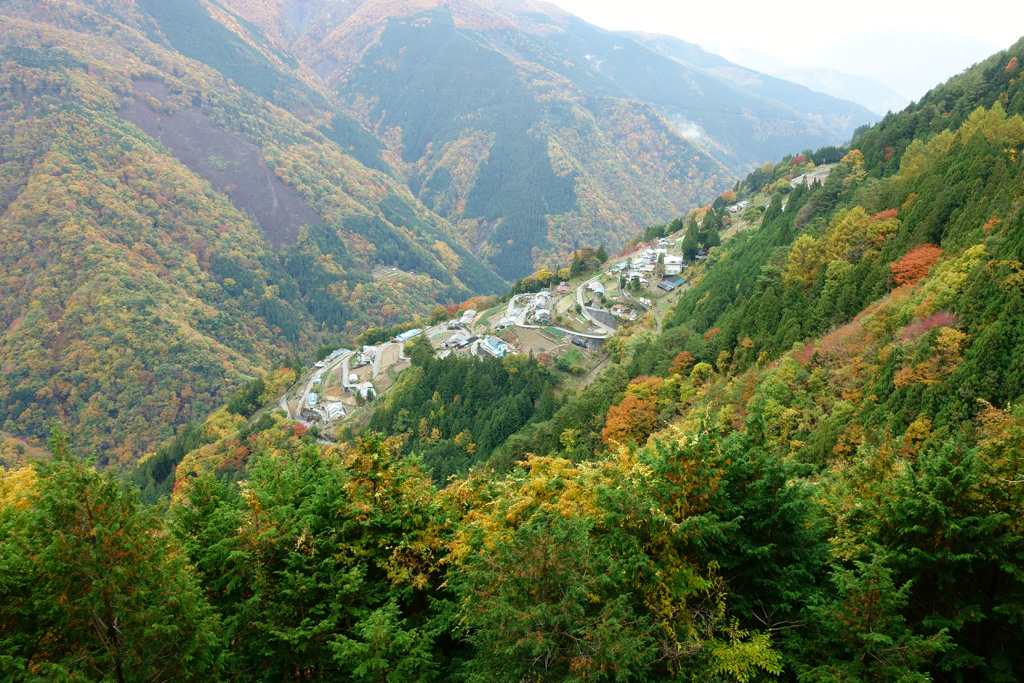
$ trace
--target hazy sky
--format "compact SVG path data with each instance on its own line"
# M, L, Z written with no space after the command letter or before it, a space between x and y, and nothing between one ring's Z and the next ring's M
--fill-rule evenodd
M994 52L1008 47L1024 34L1024 1L1018 0L931 0L855 0L847 3L825 1L784 3L747 0L704 2L660 0L550 0L555 4L599 27L615 30L637 30L664 33L695 43L742 64L766 71L775 59L794 66L820 66L874 77L912 100L921 96L931 87Z

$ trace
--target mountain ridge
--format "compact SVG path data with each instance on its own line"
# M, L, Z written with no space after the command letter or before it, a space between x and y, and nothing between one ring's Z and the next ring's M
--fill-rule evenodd
M819 121L834 131L844 142L850 139L858 127L876 122L881 115L851 101L812 88L808 85L757 71L729 61L723 57L708 52L696 45L670 36L635 32L629 34L664 55L700 69L738 85L767 99L777 101Z
M683 73L681 63L666 61L625 34L615 35L590 25L547 3L447 2L334 2L306 10L320 13L306 23L304 32L289 28L288 15L296 3L234 0L230 6L273 35L283 36L284 46L308 61L354 116L389 144L393 167L414 164L403 173L413 189L434 170L422 138L420 112L450 128L450 132L430 140L435 152L465 131L471 136L520 129L509 140L525 150L534 144L522 129L525 125L535 131L541 120L549 132L577 124L580 117L597 117L597 131L602 129L600 116L590 103L608 99L639 104L650 102L681 134L667 151L681 158L704 149L734 172L745 165L744 171L781 152L786 143L767 149L764 140L781 134L803 136L788 152L844 141L856 126L847 126L839 133L830 132L820 115L818 123L787 105L736 89L718 77L699 70ZM543 226L532 225L530 216L509 216L504 227L517 243L525 236L528 244L511 249L500 241L502 225L495 232L483 226L494 218L486 208L470 203L471 216L458 200L448 202L440 212L463 227L468 240L486 231L491 236L483 249L496 263L531 261L527 249L568 249L574 242L561 237L560 222L568 220L578 227L577 211L550 212L542 198L526 201L535 215L547 215L552 247L545 244ZM542 109L502 118L500 113L487 114L498 128L486 132L487 123L471 118L479 107L485 112L496 95L470 82L438 81L429 87L460 90L449 102L412 97L430 81L422 81L426 70L449 73L469 59L480 61L486 57L502 93L518 91L517 103L529 98L542 103ZM686 105L686 99L710 90L737 103L725 106ZM606 167L622 167L606 138L611 131L596 132ZM607 209L594 213L578 207L587 223L608 225ZM466 168L474 177L488 170L482 156ZM633 52L638 66L617 59L613 52ZM538 154L523 151L516 165L524 166ZM666 74L660 86L650 78L651 68ZM687 187L673 186L673 196L691 196ZM638 226L656 218L632 212ZM503 275L517 278L527 271L521 266ZM402 115L398 109L409 105L417 116ZM410 48L418 57L413 61L401 57ZM618 74L601 73L602 61ZM750 112L768 111L763 122ZM473 185L473 178L461 178L461 186ZM563 120L562 110L571 112L574 118ZM747 131L733 136L730 126ZM645 192L651 197L663 194L657 190ZM534 186L552 181L532 180ZM644 135L659 135L653 128Z

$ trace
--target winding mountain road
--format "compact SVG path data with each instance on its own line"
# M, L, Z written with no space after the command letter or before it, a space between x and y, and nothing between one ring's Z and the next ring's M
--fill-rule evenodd
M605 334L602 338L609 337L614 334L615 330L609 326L598 320L590 313L584 303L583 292L590 284L598 280L601 275L598 275L586 281L579 286L576 291L576 299L582 314L594 327L604 330Z

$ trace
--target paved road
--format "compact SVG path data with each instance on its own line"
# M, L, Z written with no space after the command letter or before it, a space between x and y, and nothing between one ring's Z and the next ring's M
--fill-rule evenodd
M324 373L324 385L326 386L330 381L334 373L339 365L345 366L350 356L355 353L351 351L346 351L337 358L329 365L324 368L322 372Z
M351 374L350 363L351 355L346 355L342 362L342 385L344 389L350 391L354 389L354 385L349 384L349 375Z
M329 365L322 369L316 368L310 373L303 389L301 393L298 408L300 414L304 407L308 407L308 396L312 389L317 374L323 373L325 386L330 378L330 374L339 364L346 365L353 352L349 352L342 355ZM310 424L301 420L299 414L293 418L290 410L286 409L289 419L296 419L308 426ZM326 416L317 407L316 411L322 415L326 421ZM323 396L318 397L322 400ZM287 409L287 402L285 406Z
M595 339L607 339L614 331L597 322L597 327L601 330L601 334L594 334L584 333L551 324L545 325L532 325L525 322L529 312L525 306L514 322L514 326L526 329L554 328L561 331L566 334ZM515 295L508 304L506 316L511 314L520 298L529 295ZM586 319L593 321L585 312ZM577 294L579 297L579 290Z
M311 374L301 395L299 410L301 412L304 406L308 406L308 397L311 392L315 380L316 372Z
M511 316L515 308L516 301L523 295L515 295L511 297L507 305L505 317Z
M386 349L396 342L386 342L379 346L374 356L372 367L371 379L377 376L380 372L380 363Z
M604 333L600 334L593 334L583 333L555 325L533 325L517 322L516 326L527 329L535 329L550 328L558 330L566 334L585 338L598 339L607 339L609 335Z
M583 290L590 284L598 280L602 276L599 273L598 275L586 281L579 286L576 291L576 299L582 314L592 325L604 331L603 337L607 337L613 335L615 330L596 319L587 311L587 307L584 305Z

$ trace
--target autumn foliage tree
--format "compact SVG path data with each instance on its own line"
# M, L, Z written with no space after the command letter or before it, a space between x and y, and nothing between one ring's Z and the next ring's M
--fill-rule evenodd
M925 243L918 246L910 251L898 262L890 264L891 280L894 287L910 284L914 284L927 275L929 271L942 255L943 250L929 243Z
M601 436L607 446L617 445L640 444L652 433L657 423L657 406L653 401L633 395L627 395L620 404L611 407L606 416L606 423Z
M670 375L683 375L696 363L696 359L687 351L684 351L677 354L669 368Z

